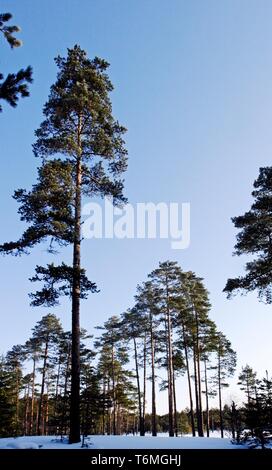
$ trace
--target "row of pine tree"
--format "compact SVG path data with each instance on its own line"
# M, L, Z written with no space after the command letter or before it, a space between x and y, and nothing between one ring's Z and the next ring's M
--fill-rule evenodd
M140 328L130 310L119 317L111 317L103 326L98 328L101 332L100 336L94 339L84 330L81 331L82 378L81 383L81 433L85 436L92 434L119 434L138 433L143 436L145 433L170 432L170 423L173 419L175 436L186 432L199 435L199 407L202 415L202 435L209 437L211 431L220 430L223 436L224 430L231 431L234 439L240 442L244 428L248 428L249 434L257 436L265 443L265 435L263 431L271 426L272 418L272 380L267 376L260 381L257 377L257 373L248 365L243 368L239 376L238 384L245 395L245 404L239 407L233 402L231 406L226 405L222 406L221 394L222 388L228 386L226 380L226 357L230 352L222 354L222 346L215 342L208 355L206 348L201 349L200 356L201 367L200 371L201 395L195 395L195 403L198 399L198 408L193 405L192 382L196 391L198 386L196 376L190 374L189 361L185 360L188 353L184 341L184 330L177 326L173 351L173 368L175 377L181 374L186 374L188 378L188 396L190 405L183 411L177 411L175 398L172 419L168 413L164 416L159 416L156 412L156 404L161 391L168 386L162 376L162 368L167 368L167 350L165 325L160 325L160 315L155 313L155 321L150 331L150 317L143 316ZM47 314L33 327L31 336L24 345L15 345L0 361L0 436L37 435L54 435L65 436L69 431L69 407L71 388L71 333L64 331L58 318L53 314ZM147 381L152 383L152 413L146 413L146 405L150 402L146 392ZM209 408L209 397L218 397L219 407ZM174 382L173 395L181 393ZM153 373L152 357L159 373ZM156 346L152 353L152 333ZM205 404L203 410L201 403L203 395ZM133 361L129 360L132 352L134 357ZM212 351L215 360L212 364ZM192 364L195 358L191 357Z
M223 438L224 423L222 397L222 389L228 385L227 380L235 372L236 356L230 342L209 317L210 304L208 294L202 280L192 272L183 272L176 262L166 261L149 274L147 281L137 287L134 306L119 316L112 316L103 325L97 327L98 335L93 338L83 329L80 333L81 379L80 390L81 414L81 433L119 434L138 431L143 436L148 428L155 437L158 431L157 401L161 390L168 390L168 431L170 436L178 435L180 428L177 398L180 394L177 384L178 376L186 375L188 387L188 427L193 435L204 436L204 428L208 437L211 424L209 400L218 397L219 424ZM1 361L0 391L2 421L1 434L53 434L66 435L69 431L69 409L71 394L72 333L64 331L60 322L54 314L47 314L36 324L28 341L23 345L15 345ZM146 410L149 400L151 405L150 426L146 427Z

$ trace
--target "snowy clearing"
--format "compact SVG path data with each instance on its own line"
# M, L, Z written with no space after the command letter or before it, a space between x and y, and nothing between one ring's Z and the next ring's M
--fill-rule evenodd
M247 447L240 445L233 445L228 437L223 439L213 437L209 438L189 437L177 437L171 438L164 436L153 437L149 436L143 437L130 435L128 436L112 436L94 435L84 439L89 449L244 449ZM62 442L59 437L49 436L27 436L15 438L4 438L0 439L0 449L77 449L81 448L81 443L69 445L65 437Z

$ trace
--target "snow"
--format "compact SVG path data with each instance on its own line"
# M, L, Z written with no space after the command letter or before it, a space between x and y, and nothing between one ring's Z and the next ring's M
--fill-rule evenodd
M114 436L92 435L84 439L89 449L245 449L245 446L233 445L228 437L223 439L216 437L204 438L187 436L170 438L167 436L160 436L155 437L147 436L143 437L130 435L124 436ZM4 438L0 439L0 449L77 449L81 448L81 443L69 445L66 437L61 441L60 437L48 436L25 436L14 438Z

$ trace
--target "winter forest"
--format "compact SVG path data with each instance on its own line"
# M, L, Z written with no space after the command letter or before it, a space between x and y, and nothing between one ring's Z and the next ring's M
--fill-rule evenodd
M1 238L0 253L7 259L14 257L22 260L28 258L40 260L39 251L46 249L48 264L41 265L39 260L34 272L29 272L29 308L44 307L44 312L26 333L29 338L21 344L15 344L0 357L0 439L27 436L52 436L60 442L87 446L92 436L118 436L186 438L227 439L233 446L268 447L272 440L272 379L270 369L264 377L248 363L237 369L238 350L233 347L232 340L214 320L211 311L210 287L200 273L183 268L180 256L173 253L171 260L162 258L153 270L147 265L145 276L134 287L134 296L126 309L107 316L106 322L93 313L91 317L92 331L85 329L80 321L82 304L89 302L91 311L92 299L98 292L103 302L103 287L90 278L82 249L86 241L82 233L83 205L87 200L103 200L111 196L115 208L126 208L126 173L130 159L126 141L126 128L117 120L111 98L113 89L109 64L106 59L90 56L79 44L66 48L66 55L55 55L55 80L47 91L48 99L44 104L42 121L36 128L32 143L37 175L28 189L14 188L11 174L9 186L18 210L21 232L15 231L12 241ZM243 215L233 214L232 223L236 231L235 256L247 255L244 270L239 277L225 279L221 294L231 302L235 294L257 293L259 300L267 304L271 303L272 261L271 246L272 190L272 166L257 167L250 207L245 205ZM4 119L8 108L15 114L25 102L32 99L32 82L36 74L30 65L16 72L0 74L0 119ZM0 17L1 50L7 48L11 56L23 47L17 36L20 31L12 14L3 12ZM243 401L226 401L224 394L234 376ZM66 313L72 326L68 331L57 315L63 300L70 308ZM182 409L177 405L180 392L178 381L182 376L185 382L187 406ZM157 412L161 396L167 397L167 414ZM108 270L101 249L101 264ZM117 265L114 283L119 283ZM4 319L1 334L5 334Z

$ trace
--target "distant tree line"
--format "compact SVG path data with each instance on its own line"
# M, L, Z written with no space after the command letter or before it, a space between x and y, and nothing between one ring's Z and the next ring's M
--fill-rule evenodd
M191 432L193 436L209 436L210 429L220 427L222 438L226 422L221 390L228 386L227 380L235 371L236 355L225 335L217 329L215 324L209 317L210 304L207 291L202 280L192 272L184 272L174 261L165 261L149 274L147 281L137 287L134 305L119 316L111 316L103 325L97 327L98 335L92 339L85 330L81 329L80 336L81 377L80 390L81 434L106 434L141 433L151 432L154 437L161 431L178 436L182 432ZM0 435L49 434L68 435L70 428L71 373L72 367L72 333L64 331L60 322L52 313L46 315L36 324L28 341L23 345L16 345L1 359L0 372ZM189 409L181 413L177 408L177 399L180 394L177 384L178 377L185 374L187 379ZM167 390L168 402L168 414L160 418L157 413L158 396L161 390ZM213 396L218 402L218 413L211 415L210 400ZM151 392L151 414L145 412L150 401L146 393L150 382Z

